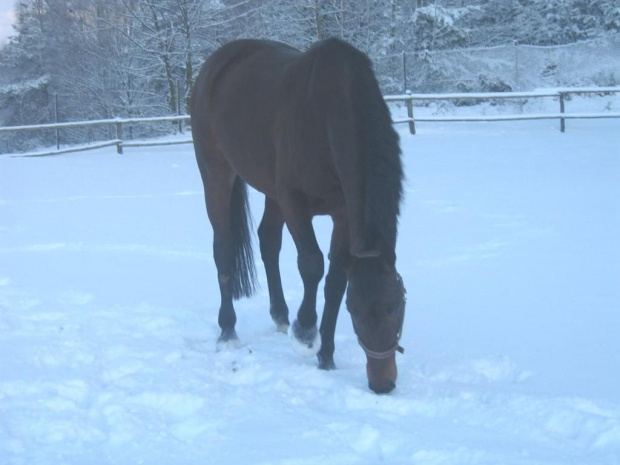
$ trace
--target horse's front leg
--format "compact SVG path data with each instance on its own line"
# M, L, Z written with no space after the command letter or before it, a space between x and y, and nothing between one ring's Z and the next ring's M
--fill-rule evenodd
M329 258L330 262L329 270L325 282L325 305L320 327L322 345L318 355L319 369L331 370L336 368L333 357L335 349L334 338L338 314L347 284L347 278L344 266L349 258L349 242L348 225L345 211L344 215L333 217L334 225L331 241Z
M285 197L281 204L283 215L296 246L298 254L298 267L304 287L304 295L298 313L297 318L290 327L289 332L295 350L303 356L309 356L316 355L321 346L321 340L317 325L317 317L316 306L318 285L324 274L324 259L316 239L312 223L312 217L305 199L301 194L291 193Z
M280 208L273 199L266 197L264 213L258 231L261 255L265 269L268 285L270 300L270 314L275 324L278 331L287 332L289 327L288 308L284 298L279 265L279 258L282 241L282 232L284 222Z

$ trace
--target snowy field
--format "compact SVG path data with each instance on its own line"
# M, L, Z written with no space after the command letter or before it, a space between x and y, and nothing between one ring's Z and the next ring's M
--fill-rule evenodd
M357 344L347 312L342 310L336 337L336 372L319 371L314 360L297 357L285 336L275 332L269 316L266 280L260 268L261 289L255 298L238 302L238 332L245 346L236 350L216 353L218 293L211 253L211 235L191 146L128 149L122 157L111 148L48 158L0 158L0 464L279 464L283 465L346 464L620 464L620 124L619 120L569 121L566 134L559 133L558 122L419 124L417 136L408 136L406 124L399 127L408 181L398 244L398 265L408 290L408 308L403 337L404 355L397 355L400 375L395 392L379 397L366 388L365 356ZM287 235L282 257L285 294L293 311L302 295L293 245ZM331 227L325 218L315 221L324 252ZM262 197L254 193L252 200L255 220L261 219Z

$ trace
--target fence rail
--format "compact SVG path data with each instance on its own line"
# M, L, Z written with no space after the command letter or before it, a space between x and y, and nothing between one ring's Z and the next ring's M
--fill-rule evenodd
M399 95L385 96L387 102L401 101L405 102L407 109L407 118L395 120L394 123L408 123L411 135L416 133L415 122L476 122L485 121L489 122L552 119L559 119L561 132L565 132L565 123L566 119L620 118L620 113L611 112L607 113L565 113L566 99L569 95L588 94L599 94L620 93L620 87L588 87L586 88L575 88L557 89L545 91L521 92L470 93L436 94L416 94L410 93ZM413 110L413 101L418 100L428 100L432 101L447 100L484 100L507 99L528 99L531 98L557 98L559 102L559 114L532 114L489 116L448 116L415 118Z
M620 113L613 112L601 113L565 113L566 96L577 94L599 94L620 93L620 87L589 87L587 88L573 88L528 92L482 93L426 94L418 94L408 93L400 95L391 95L383 97L386 102L404 102L407 109L407 117L393 120L394 124L408 123L411 135L416 133L415 122L487 122L556 119L560 121L560 131L565 133L565 119L587 119L620 118ZM532 98L557 98L559 102L559 114L531 114L484 116L439 116L415 117L413 101L469 100L525 99ZM116 126L116 139L75 147L71 147L44 152L37 152L14 155L21 157L35 157L57 155L73 152L89 150L109 146L116 146L118 154L123 154L123 147L136 147L183 144L192 142L191 138L185 139L162 141L129 141L123 140L123 125L141 123L170 122L178 122L180 132L182 132L182 123L191 120L189 115L171 116L144 118L131 118L47 124L24 126L0 127L0 133L39 130L51 130L68 129L80 127L112 125Z
M23 157L29 157L58 155L71 152L91 150L107 146L116 145L118 154L123 154L123 147L153 146L158 145L170 145L188 143L192 143L191 139L164 142L160 141L136 141L132 142L123 140L123 125L130 124L145 123L168 122L178 122L180 132L182 129L181 123L191 120L189 115L172 116L141 118L119 118L104 120L96 120L77 122L55 123L35 125L17 126L0 127L0 133L53 129L55 130L64 129L69 129L81 127L114 125L116 128L116 139L82 146L45 152L36 152L17 155Z

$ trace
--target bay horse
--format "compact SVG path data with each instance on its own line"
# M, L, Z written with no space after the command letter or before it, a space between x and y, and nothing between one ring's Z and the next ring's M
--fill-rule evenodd
M207 211L214 233L213 251L221 296L218 322L221 329L218 344L237 341L233 300L254 294L255 279L246 183L265 195L264 213L258 231L261 256L265 268L270 300L270 314L278 329L288 333L298 352L318 356L319 369L334 370L334 334L339 308L348 285L346 302L358 340L366 355L369 388L378 394L392 391L397 377L395 351L403 351L399 344L405 310L405 287L395 267L395 251L403 176L399 138L393 127L390 112L382 97L368 56L342 40L329 39L318 42L304 52L279 42L244 39L225 44L207 58L197 78L191 97L191 125L196 157L204 188ZM298 268L305 289L296 320L289 326L288 308L282 290L279 261L284 223L292 236L298 253ZM324 274L324 259L315 236L311 219L316 215L330 215L333 221L328 271L325 282L325 303L321 324L317 330L317 288Z

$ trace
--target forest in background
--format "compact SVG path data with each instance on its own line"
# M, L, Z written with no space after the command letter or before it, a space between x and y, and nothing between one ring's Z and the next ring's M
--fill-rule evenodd
M412 74L407 87L418 92L426 81L438 81L451 55L438 52L479 47L513 46L520 44L539 46L563 45L620 36L620 7L617 0L374 0L23 0L17 3L17 22L14 35L0 51L0 126L47 123L55 120L57 107L59 122L121 117L152 116L184 113L192 84L204 58L220 45L234 39L248 37L279 40L304 49L317 40L329 37L343 38L365 52L373 59L379 79L386 92L397 89L402 79L403 55L424 58L417 69L428 68L423 75ZM514 83L493 74L492 70L475 81L462 82L458 88L469 91L514 89ZM19 141L11 140L20 149L46 144L46 134L34 135L29 140L21 133ZM620 75L615 74L616 65L610 70L598 72L599 85L617 85ZM552 73L557 65L549 61L542 72ZM161 125L158 131L171 131L170 125Z

